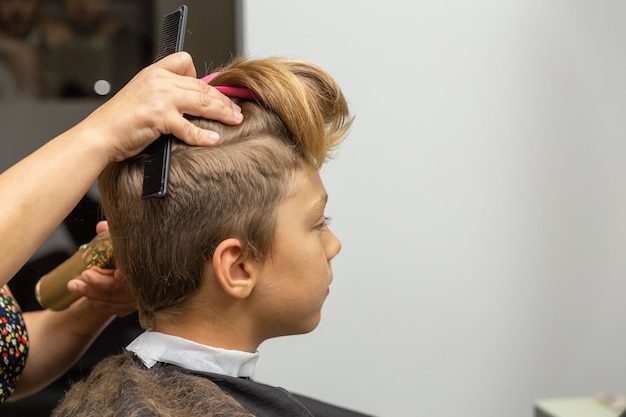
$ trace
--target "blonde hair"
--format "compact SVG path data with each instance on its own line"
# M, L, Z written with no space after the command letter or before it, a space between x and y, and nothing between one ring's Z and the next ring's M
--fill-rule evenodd
M123 269L138 299L141 324L149 328L154 312L177 306L198 288L202 280L202 266L220 242L233 236L242 242L244 255L262 263L270 253L275 227L275 209L288 192L293 173L307 165L320 168L344 138L352 121L345 98L334 80L321 68L305 62L275 58L260 59L239 59L222 69L210 84L249 88L260 98L259 102L239 100L245 119L241 125L229 126L210 120L190 118L197 125L220 132L220 145L208 148L192 147L178 141L173 142L167 198L141 200L145 154L106 167L100 178L100 189L104 211L109 222L118 267Z

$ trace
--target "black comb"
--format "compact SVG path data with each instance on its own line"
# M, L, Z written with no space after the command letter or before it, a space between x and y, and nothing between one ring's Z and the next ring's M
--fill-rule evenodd
M172 135L162 135L143 151L148 155L144 168L144 179L142 193L142 199L150 198L154 197L163 198L167 195L167 191ZM182 51L184 39L188 9L186 5L181 5L178 9L164 16L160 36L157 54L154 63L167 56L176 52Z

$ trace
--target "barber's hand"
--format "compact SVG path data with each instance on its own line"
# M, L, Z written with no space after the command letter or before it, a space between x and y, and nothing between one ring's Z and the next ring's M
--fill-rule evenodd
M107 271L94 267L89 270L84 271L81 275L80 279L71 280L68 284L68 288L72 293L83 296L89 299L92 305L107 315L114 315L119 317L123 317L133 312L137 309L137 302L121 270Z
M162 134L170 133L191 145L209 146L218 142L219 138L216 133L197 127L183 117L183 114L199 116L233 125L241 123L243 119L240 108L228 98L214 88L196 78L196 72L191 56L185 52L180 52L168 56L142 70L122 89L106 103L92 113L83 123L86 128L95 129L104 133L102 140L106 141L106 147L111 160L122 160L137 154Z

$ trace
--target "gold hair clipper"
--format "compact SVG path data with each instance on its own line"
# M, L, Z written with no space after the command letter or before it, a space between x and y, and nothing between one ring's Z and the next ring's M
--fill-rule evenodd
M78 299L80 296L70 293L67 288L67 284L71 279L78 278L83 271L94 266L104 270L111 270L115 269L115 264L113 256L113 245L109 232L104 232L99 234L88 243L81 245L75 254L47 274L41 277L37 283L35 289L35 294L38 301L42 307L57 311L65 309Z

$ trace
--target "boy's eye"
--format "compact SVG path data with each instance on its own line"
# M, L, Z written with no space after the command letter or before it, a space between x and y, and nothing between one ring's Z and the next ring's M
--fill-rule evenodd
M318 224L315 228L319 230L322 230L330 224L331 218L326 216L322 219L324 220Z

